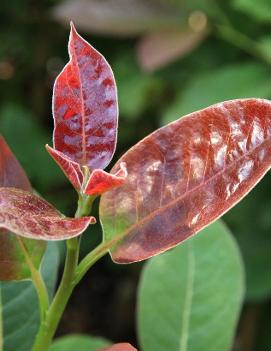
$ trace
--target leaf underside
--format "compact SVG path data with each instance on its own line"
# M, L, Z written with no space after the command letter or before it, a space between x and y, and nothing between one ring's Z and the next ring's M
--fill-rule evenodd
M0 188L0 202L1 206L0 219L0 228L4 228L13 232L21 236L33 239L50 240L62 240L71 238L80 235L87 227L91 223L95 223L94 217L68 218L62 215L51 205L44 200L28 192L13 188Z
M223 102L191 114L158 130L141 141L123 156L112 169L112 174L118 169L120 162L125 162L129 176L124 185L103 195L101 200L100 215L104 232L104 240L122 238L119 244L112 249L111 254L114 261L120 263L126 263L143 260L173 247L197 232L222 215L239 201L251 190L270 168L271 164L271 102L261 99L245 99Z
M82 38L81 38L72 25L68 49L69 51L70 60L57 78L54 86L53 103L53 112L55 125L54 134L54 148L82 166L86 165L93 169L102 169L106 167L110 161L115 150L117 129L118 113L118 108L116 86L112 70L104 57Z
M28 279L32 276L28 264L27 264L17 237L5 229L0 229L0 280L3 281ZM0 187L13 187L22 189L31 192L32 190L30 183L23 169L8 146L3 137L0 135ZM46 242L43 241L33 240L22 238L22 242L26 249L30 258L31 258L33 265L38 269L40 265L42 258L46 248Z

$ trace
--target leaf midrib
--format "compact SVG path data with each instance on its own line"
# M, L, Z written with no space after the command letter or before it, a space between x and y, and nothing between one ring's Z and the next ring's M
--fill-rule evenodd
M77 53L75 49L74 42L72 42L72 46L74 53L75 63L78 73L80 85L80 103L81 107L82 125L82 164L85 165L86 163L86 142L85 123L86 116L85 113L85 105L83 97L82 82L81 72L79 66L77 58Z
M186 286L185 291L185 295L183 313L183 317L181 323L181 330L179 344L179 351L187 351L188 340L189 332L190 321L192 306L193 295L194 291L195 269L195 256L194 254L193 243L190 241L187 242L188 249L187 258L187 262L188 268Z

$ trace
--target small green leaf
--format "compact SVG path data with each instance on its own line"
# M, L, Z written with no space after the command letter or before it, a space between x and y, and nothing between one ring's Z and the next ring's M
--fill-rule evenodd
M188 240L171 251L151 259L146 265L141 280L139 292L139 334L142 350L147 351L162 351L166 350L175 351L197 351L201 350L216 351L229 351L231 346L234 333L239 314L244 292L244 284L243 267L239 251L231 235L221 221L217 221L204 230L198 235Z
M56 339L50 348L49 351L72 351L76 350L85 351L97 351L110 345L111 343L108 341L102 338L86 336L87 335L68 335L70 336L66 336Z
M201 73L194 77L186 86L185 90L180 90L173 102L165 113L162 122L165 124L187 114L206 107L217 102L239 98L259 97L264 98L271 98L271 92L270 69L255 63L247 63L245 64L238 64L226 66L209 72Z
M18 350L23 351L28 351L30 350L37 332L39 321L39 311L36 293L32 282L9 282L7 283L0 283L0 290L2 297L3 331L4 329L4 351L11 351ZM56 281L58 266L58 250L55 243L50 243L46 252L42 269L43 275L50 294L52 296Z

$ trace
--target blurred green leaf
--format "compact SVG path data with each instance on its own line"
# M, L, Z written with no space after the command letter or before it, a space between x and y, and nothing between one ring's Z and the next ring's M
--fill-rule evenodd
M258 42L258 47L265 55L271 59L271 35L267 35L265 36L260 38Z
M21 163L34 185L41 189L47 189L55 185L66 181L65 177L45 150L45 144L51 141L52 137L39 124L25 109L18 105L13 105L9 104L2 107L0 111L0 130L8 142L15 155Z
M165 112L162 121L165 124L197 110L207 107L212 104L230 99L255 97L266 98L271 97L271 70L265 66L255 63L247 63L243 64L236 64L227 66L208 72L200 73L192 78L190 82L186 85L184 89L178 92L173 102Z
M4 332L4 351L10 351L18 350L23 351L29 351L34 340L39 324L39 311L36 293L32 282L9 282L5 283L0 283L0 289L2 297L2 312L4 324L3 326ZM52 296L56 281L58 266L58 250L55 243L50 243L46 252L42 268L43 275L50 294Z
M155 76L149 74L145 74L139 69L131 52L119 56L117 61L112 65L115 75L117 81L119 102L120 111L120 115L129 119L136 119L149 105L152 100L150 98L157 92L159 92L161 85L161 81Z
M81 351L97 351L110 345L111 343L104 339L95 337L92 337L84 335L68 335L70 336L66 336L56 339L53 343L49 350L50 351L72 351L76 350Z
M239 10L254 18L260 22L271 22L271 4L270 0L232 0L233 7L237 10Z
M242 302L244 291L244 281L242 260L237 246L231 235L221 221L217 221L192 238L186 241L169 252L151 259L145 266L140 284L139 295L139 307L138 311L139 335L142 348L146 351L183 350L191 351L202 350L229 351L231 346Z

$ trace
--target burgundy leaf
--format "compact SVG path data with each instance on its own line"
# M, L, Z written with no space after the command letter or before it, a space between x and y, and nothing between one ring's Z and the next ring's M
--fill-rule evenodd
M271 102L260 99L244 99L220 103L191 114L160 129L145 138L124 155L111 170L113 174L119 167L120 162L126 162L129 175L124 185L103 195L101 201L100 211L105 240L123 238L111 251L113 260L119 263L126 263L145 259L173 247L197 232L221 216L245 196L259 181L271 167Z
M100 351L137 351L131 344L127 343L118 343L103 349Z
M55 149L61 152L66 156L82 166L86 165L93 169L102 169L106 167L114 154L116 142L118 117L118 108L116 86L112 70L103 56L99 53L89 44L79 36L72 23L68 48L69 50L70 61L64 68L56 80L54 88L53 101L53 112L55 124L54 135L54 145Z
M23 169L8 146L3 137L0 134L0 187L12 187L19 188L24 190L31 191L32 189L29 181Z
M110 190L115 187L122 185L125 181L127 177L126 163L120 163L120 168L116 174L111 174L106 172L102 170L94 170L90 176L86 187L84 193L88 195L98 195Z
M80 165L72 160L64 154L63 153L52 148L48 145L46 145L46 148L48 152L60 167L72 184L77 191L80 191L83 181L83 173L82 173Z
M0 228L4 228L26 238L46 240L63 240L78 236L85 230L90 223L95 223L95 217L68 218L59 213L54 207L39 197L28 192L13 188L0 188L0 203L1 207L0 214Z

